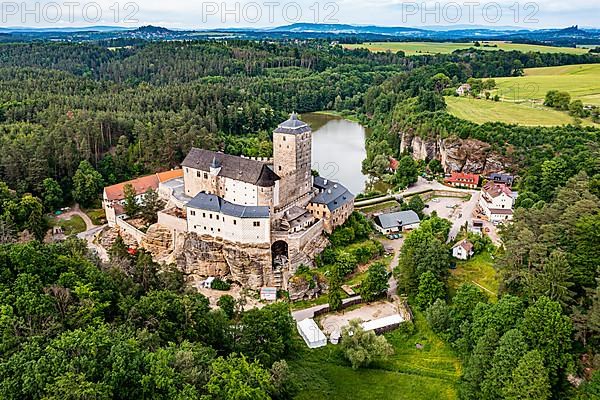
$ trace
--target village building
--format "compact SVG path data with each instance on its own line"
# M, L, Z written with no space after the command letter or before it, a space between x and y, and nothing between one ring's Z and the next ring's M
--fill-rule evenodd
M514 176L508 174L498 173L492 173L486 178L496 183L501 183L506 185L510 187L512 187L512 186L514 182Z
M392 234L392 233L408 231L418 228L420 224L420 220L416 212L411 210L396 212L377 215L374 219L375 227L380 233L385 234Z
M474 252L472 243L466 240L463 240L456 244L452 248L452 255L456 258L462 260L466 260L473 256Z
M463 188L476 189L479 184L479 175L475 174L463 173L457 172L453 172L450 177L446 178L445 181L448 184L454 187Z
M344 223L353 211L353 205L354 195L347 190L344 186L330 180L320 177L315 177L313 185L317 193L317 195L311 199L307 207L314 217L318 219L324 219L325 230L330 233L338 226Z
M172 255L169 259L191 275L202 277L210 276L227 277L242 284L256 289L267 286L279 289L287 287L287 282L300 265L312 265L314 257L328 244L325 235L346 221L354 209L354 196L340 183L311 175L312 129L293 113L289 119L279 125L273 133L273 158L249 158L196 148L192 148L182 163L181 172L144 177L130 182L140 197L150 188L156 190L166 203L165 209L158 213L158 224L149 227L146 234L134 231L140 238L140 245ZM129 182L105 188L105 205L108 217L110 209L122 208L124 186ZM126 227L126 222L113 222L119 218L127 218L121 210L115 210L113 219L108 225Z
M508 221L512 220L515 197L511 189L505 184L489 181L481 188L480 197L478 205L479 211L491 222L496 224L504 221Z
M456 90L456 93L460 96L464 96L470 93L472 88L470 84L465 83L465 84L460 85Z
M118 219L123 219L127 217L124 210L123 206L125 202L125 187L130 185L135 192L137 202L142 203L144 194L149 190L158 191L161 184L183 176L183 171L180 169L153 174L145 176L125 182L105 187L103 191L103 207L105 211L108 225L112 227L116 225Z

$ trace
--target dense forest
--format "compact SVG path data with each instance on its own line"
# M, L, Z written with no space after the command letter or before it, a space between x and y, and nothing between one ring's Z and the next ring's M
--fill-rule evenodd
M479 125L452 117L445 110L444 93L469 79L521 75L523 68L597 62L598 56L464 50L445 55L406 57L401 53L374 54L364 50L348 50L320 41L296 42L141 42L129 47L109 48L97 44L53 43L1 44L0 56L0 399L212 398L290 398L294 391L284 359L294 355L293 327L286 303L249 311L226 296L218 310L211 310L206 298L186 289L177 270L155 264L145 252L130 257L119 240L111 251L111 262L102 264L74 239L60 244L15 243L17 231L28 230L35 240L44 237L44 214L74 200L86 205L94 204L103 185L178 166L191 145L251 156L271 155L271 130L292 111L304 112L328 109L352 112L373 129L368 138L365 169L374 171L382 159L387 170L389 156L400 158L401 168L391 179L398 186L408 186L417 178L417 164L400 152L399 133L406 131L427 137L475 138L490 144L495 151L513 160L520 195L514 223L501 233L505 244L494 264L502 278L498 303L492 303L473 285L462 286L453 297L448 296L448 222L433 216L407 239L395 272L401 292L408 294L411 304L425 313L431 326L464 360L459 394L462 399L593 399L600 395L600 357L599 226L600 168L599 131L578 125L547 128L525 127L493 123ZM332 235L332 242L343 248L348 226ZM322 254L334 264L338 253ZM425 160L431 170L440 168L431 160ZM578 389L572 383L583 376Z
M293 353L293 326L287 305L283 303L243 312L243 305L227 295L218 310L210 310L208 299L194 290L186 291L180 271L153 263L150 254L141 252L135 257L129 256L122 241L112 246L110 265L102 265L89 253L84 242L73 239L56 245L43 245L35 242L0 246L0 398L5 399L198 399L202 396L212 399L249 399L288 398L291 390L287 365L283 358Z
M177 166L192 145L252 156L270 155L270 130L291 111L304 112L324 109L361 110L368 114L386 114L398 100L385 87L399 83L416 95L420 87L420 77L441 66L457 83L470 77L507 76L521 73L523 67L593 62L598 60L594 55L531 54L469 50L447 55L412 57L389 53L374 54L364 50L347 50L321 42L301 44L231 41L227 42L149 43L123 48L107 48L92 44L30 43L0 45L0 145L4 151L0 155L0 179L20 193L41 194L43 179L52 178L59 182L65 195L71 194L71 179L82 160L89 161L103 176L106 184L115 183L139 174ZM380 99L377 90L385 92ZM411 79L404 78L409 70Z

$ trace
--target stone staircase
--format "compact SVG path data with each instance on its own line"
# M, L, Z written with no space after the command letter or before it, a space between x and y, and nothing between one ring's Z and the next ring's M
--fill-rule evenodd
M273 271L273 282L275 287L279 289L281 289L283 286L283 274L281 269L279 268L278 268Z

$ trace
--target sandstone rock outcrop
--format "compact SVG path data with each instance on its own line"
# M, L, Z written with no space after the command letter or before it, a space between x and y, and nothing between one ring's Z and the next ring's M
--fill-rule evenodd
M246 245L238 243L234 243L208 236L199 236L194 233L186 233L183 241L183 245L177 249L173 257L178 267L187 275L214 276L225 277L244 286L256 289L268 284L272 281L271 250L269 245Z
M320 274L316 274L310 277L303 276L293 276L288 283L288 293L291 301L295 301L314 298L327 291L328 287L326 281Z
M431 137L423 138L412 133L402 132L400 148L401 152L410 151L414 159L427 160L436 159L440 161L446 173L457 172L462 172L482 174L487 174L506 170L511 168L511 163L509 159L493 151L488 143L475 139L461 139L456 137L452 137L443 139L439 137Z
M173 237L172 230L160 224L154 224L149 227L141 244L142 247L151 253L156 255L163 254L169 251L172 251Z

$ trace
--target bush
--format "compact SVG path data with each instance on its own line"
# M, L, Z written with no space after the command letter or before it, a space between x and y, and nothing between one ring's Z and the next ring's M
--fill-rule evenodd
M231 286L231 284L218 278L215 278L211 284L211 289L217 290L226 291L230 290Z

